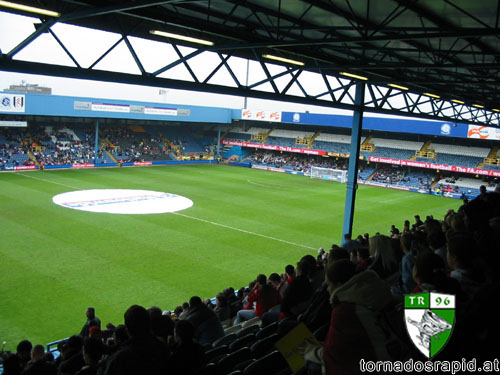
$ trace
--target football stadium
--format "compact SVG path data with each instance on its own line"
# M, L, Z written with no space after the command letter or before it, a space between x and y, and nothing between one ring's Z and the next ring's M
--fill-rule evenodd
M11 374L171 374L329 374L366 371L395 372L399 363L407 371L443 371L499 370L495 342L500 325L476 323L491 321L486 305L498 289L497 263L500 234L500 195L499 112L488 93L489 83L480 86L484 101L475 100L439 85L457 83L443 72L436 87L433 74L416 84L411 72L395 86L389 74L380 84L381 71L365 68L365 76L316 68L293 70L304 54L296 52L271 63L228 47L196 47L200 39L177 41L177 36L150 33L157 48L166 43L178 58L154 72L140 53L144 47L134 38L144 38L142 27L114 42L88 69L81 69L78 53L70 48L69 37L56 26L113 33L103 17L115 14L125 26L134 17L152 24L158 9L178 15L187 28L197 17L198 6L215 18L227 11L228 3L212 5L134 3L97 8L87 1L82 9L70 2L38 20L34 32L9 45L0 38L0 77L42 77L56 86L25 82L0 87L0 200L1 250L0 373ZM257 0L250 5L237 5L224 17L242 17L243 8L257 19L260 12L292 22L291 29L318 33L327 27L289 4L276 10ZM62 64L21 55L35 40L48 37L55 39L75 64ZM120 45L127 47L142 75L143 82L132 73L98 65ZM0 20L8 14L20 23L37 21L41 2L20 9L16 3L0 3ZM132 85L172 88L172 100L143 100L125 92ZM438 32L415 25L398 31L407 48L388 50L406 62L422 35L410 42L405 32ZM103 93L108 81L121 84L119 93L83 95L76 89L85 79L96 80ZM203 82L196 74L202 64L189 61L209 53L219 61ZM490 31L464 27L435 37L465 39L474 31L487 40ZM347 12L311 1L310 8L348 20ZM426 11L405 3L404 9L439 24L430 14L438 10L426 2ZM187 83L183 77L161 75L183 64L194 79ZM208 19L199 25L205 38L215 37L216 21ZM223 68L238 87L210 80ZM217 95L217 105L205 105L201 90ZM317 65L330 50L308 51ZM181 89L196 92L202 102L191 96L183 102ZM260 74L249 75L251 63L260 65ZM245 86L239 69L248 60ZM386 37L397 38L395 27L386 29ZM57 92L67 85L75 85L70 94ZM233 105L231 96L245 97L244 102ZM272 35L275 26L272 21L263 28ZM266 51L253 39L252 51ZM489 20L479 9L468 9L472 13ZM324 84L328 101L315 85ZM471 79L471 90L484 83ZM380 49L384 39L371 41ZM386 12L378 9L373 12L380 18ZM435 356L440 365L430 366Z

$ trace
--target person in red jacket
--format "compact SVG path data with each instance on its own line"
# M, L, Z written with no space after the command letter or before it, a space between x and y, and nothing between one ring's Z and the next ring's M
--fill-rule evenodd
M261 317L263 313L267 311L274 306L280 304L280 295L272 286L267 284L267 277L263 274L259 274L254 287L248 299L248 303L243 309L238 311L236 319L236 325L242 322L253 318L254 317ZM255 303L255 309L253 307Z
M393 298L389 287L374 271L368 270L356 274L354 264L347 260L340 260L329 265L326 274L326 279L330 296L330 301L333 306L329 330L323 345L316 345L308 344L305 349L304 358L309 361L321 364L324 369L323 373L339 375L346 374L361 374L360 361L374 361L395 360L388 351L388 340L396 339L384 334L377 318L393 304Z

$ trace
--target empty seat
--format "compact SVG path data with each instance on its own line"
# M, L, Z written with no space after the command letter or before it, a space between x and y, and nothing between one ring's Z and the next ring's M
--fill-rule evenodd
M250 348L251 353L253 358L260 358L269 353L275 349L274 343L278 341L280 337L276 332L270 335L255 342Z
M289 367L286 361L279 351L274 351L270 353L252 363L244 369L244 375L263 375L261 374L272 375L285 369L289 368Z
M237 333L238 332L242 329L242 325L241 324L237 324L229 327L225 329L225 334Z
M251 333L256 334L260 329L261 328L257 325L252 325L245 328L242 328L238 333L237 331L237 335L239 338L247 335Z
M213 348L215 348L222 345L228 345L237 339L237 335L235 333L231 333L224 336L217 340L212 344Z
M260 325L261 323L261 318L257 316L249 320L245 321L241 323L242 327L248 327L254 325Z
M229 344L229 352L233 352L245 346L250 347L256 340L255 334L248 334L248 335L238 338Z
M226 345L221 345L206 351L205 354L206 357L208 362L217 362L216 359L228 353L228 346Z
M225 375L232 371L238 365L251 359L251 355L249 347L243 347L238 350L231 353L220 359L216 367L216 371L217 375Z
M277 332L278 330L278 322L274 322L262 328L256 334L257 339L261 339L272 334Z

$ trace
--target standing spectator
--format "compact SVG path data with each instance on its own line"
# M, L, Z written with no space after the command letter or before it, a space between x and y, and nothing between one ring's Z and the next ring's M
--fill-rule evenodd
M87 320L83 326L80 333L81 337L85 337L89 336L90 331L90 327L95 326L101 328L101 322L99 318L95 316L95 309L92 307L88 307L86 311Z

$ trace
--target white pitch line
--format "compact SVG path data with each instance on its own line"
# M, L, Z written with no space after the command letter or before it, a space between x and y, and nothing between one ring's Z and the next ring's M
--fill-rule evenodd
M247 178L247 182L254 185L268 188L272 188L285 189L290 190L290 188L279 186L272 185L266 184L262 184L254 182L248 179Z
M28 178L29 178L41 181L58 185L66 187L73 189L79 190L82 188L72 186L57 182L43 179L41 178L36 177L27 175L26 174L18 173L18 175Z
M299 247L315 250L315 248L285 240L257 233L234 227L199 218L183 214L177 212L173 212L172 214L199 221L202 222L232 230L237 231L248 234L264 238L271 240L280 242Z

